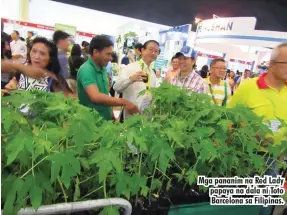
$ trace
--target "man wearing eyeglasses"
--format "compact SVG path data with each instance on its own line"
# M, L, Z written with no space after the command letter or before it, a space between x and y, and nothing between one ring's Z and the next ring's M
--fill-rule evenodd
M126 66L124 70L120 73L114 85L113 89L119 93L123 93L123 98L137 105L141 112L147 107L148 107L151 101L151 94L147 91L151 88L156 87L156 76L152 69L153 69L151 64L156 60L160 52L159 45L158 41L150 40L145 42L142 48L141 56L142 58L138 61L130 64ZM124 119L128 119L132 116L125 111L124 114ZM146 90L146 94L142 96L138 96L141 91Z
M267 72L262 74L258 78L254 78L244 81L238 88L227 107L233 107L238 104L241 104L251 108L255 113L263 118L263 122L269 127L273 134L265 138L265 147L261 147L261 152L258 152L266 158L270 157L267 153L266 144L286 144L287 136L287 125L286 127L287 119L287 43L283 43L272 50L270 64ZM279 175L279 171L277 167L277 158L269 158L266 162L269 167L264 174L267 175L275 176ZM268 210L270 210L269 206L261 209L260 214L267 214Z
M196 60L196 53L191 47L187 46L186 46L182 48L182 50L174 55L179 58L180 71L176 76L169 80L169 83L175 86L177 86L183 88L188 89L197 93L207 93L207 86L203 79L202 80L201 76L196 73L194 69Z
M287 140L287 125L286 127L287 119L287 43L284 43L273 49L268 72L261 74L259 77L250 79L243 82L235 93L227 107L233 107L239 104L241 104L251 108L255 113L263 118L263 122L269 127L273 134L267 137L269 142L276 144L281 144L283 140ZM276 167L276 162L274 162L270 169L265 172L266 175L271 175L273 176L278 175L278 171ZM262 154L267 152L266 147L261 147Z
M220 58L213 60L210 65L210 77L207 77L205 80L208 85L208 95L212 98L212 102L217 105L220 106L226 106L226 104L230 101L231 97L231 90L229 85L224 79L227 70L226 67L226 63L224 59Z

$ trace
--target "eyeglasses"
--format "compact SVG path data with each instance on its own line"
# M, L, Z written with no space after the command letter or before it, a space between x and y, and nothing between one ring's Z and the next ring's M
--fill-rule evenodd
M227 71L227 68L226 67L222 68L224 67L211 67L218 70L222 70Z
M284 62L280 61L282 62L278 61L271 61L278 64L287 64L287 62Z
M159 50L156 50L149 48L147 50L155 54L159 54Z

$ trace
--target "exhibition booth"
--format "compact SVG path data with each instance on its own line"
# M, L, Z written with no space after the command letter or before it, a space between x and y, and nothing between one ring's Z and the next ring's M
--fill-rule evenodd
M219 18L204 20L199 23L197 28L194 47L198 54L197 66L200 68L204 65L210 65L210 63L213 58L218 56L226 59L228 63L228 68L233 71L237 71L243 72L245 69L249 69L254 72L258 72L258 66L265 62L269 61L271 50L282 42L287 42L287 32L263 31L259 30L255 30L256 22L256 17L232 17L230 18ZM215 52L219 54L216 55L212 54Z
M186 45L194 48L198 52L197 65L197 69L201 69L202 65L209 65L212 60L219 57L225 58L228 63L228 67L230 70L243 72L246 68L258 73L258 65L266 66L269 60L272 48L283 42L287 42L287 32L282 32L255 30L256 24L256 17L240 17L218 18L203 20L198 23L196 32L191 31L191 24L173 27L143 21L131 18L75 6L47 0L1 0L2 17L1 19L5 25L5 32L9 34L14 30L18 30L23 38L26 38L27 32L30 31L34 32L35 36L39 35L44 37L51 38L55 30L60 29L72 34L75 42L81 44L82 41L90 41L92 37L98 34L103 34L108 35L115 44L115 49L118 54L119 60L124 54L124 48L132 48L135 43L143 43L150 39L159 40L161 52L154 65L155 69L161 69L163 73L170 68L170 61L173 55ZM43 12L43 8L47 8L48 12Z
M117 53L120 60L127 53L129 49L133 49L135 44L139 43L143 44L147 41L150 40L154 40L159 41L160 39L160 31L169 29L171 27L169 26L161 25L153 23L142 21L137 20L137 21L133 20L133 21L128 22L118 28L117 29L116 41L115 46L115 50Z
M13 30L17 30L19 33L21 37L26 38L27 32L32 31L34 34L34 36L42 36L52 40L52 36L55 30L61 30L65 31L70 34L75 42L80 43L83 41L90 41L95 35L96 34L86 32L78 31L77 31L75 27L57 23L53 26L48 26L46 25L20 21L3 18L1 18L1 20L4 24L4 28L6 33L10 34Z
M61 26L66 31L75 35L75 42L80 43L85 40L89 42L94 35L99 34L103 34L111 36L112 40L116 42L115 38L118 33L118 29L129 24L134 25L134 24L139 25L141 30L152 32L155 30L145 29L145 27L152 26L152 29L157 29L157 33L163 29L167 29L170 27L154 23L146 22L140 20L99 11L62 3L48 0L1 0L1 17L5 24L5 31L9 34L14 30L18 30L24 39L27 35L27 31L33 31L36 35L40 35L51 39L54 30Z
M159 40L160 48L161 52L157 59L155 63L155 69L161 69L161 73L163 77L165 76L166 72L170 69L170 65L169 63L171 59L175 54L181 50L181 48L187 45L190 38L189 35L191 31L191 27L190 23L185 25L177 26L167 29L169 30L160 31L159 34Z

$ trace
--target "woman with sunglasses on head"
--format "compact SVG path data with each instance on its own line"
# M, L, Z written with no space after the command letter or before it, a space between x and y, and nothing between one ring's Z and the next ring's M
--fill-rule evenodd
M58 59L58 52L55 44L51 42L45 38L41 37L37 37L33 41L29 55L28 65L39 68L50 72L46 72L43 78L39 80L29 77L22 73L17 73L16 77L15 77L6 85L6 89L11 90L19 89L20 90L40 90L50 92L58 92L62 91L66 96L71 96L73 95L66 82L64 78L60 74L60 67Z

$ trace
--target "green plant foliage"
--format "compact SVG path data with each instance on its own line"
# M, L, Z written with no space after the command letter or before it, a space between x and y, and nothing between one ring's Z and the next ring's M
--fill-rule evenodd
M125 40L129 37L137 37L137 34L134 32L129 32L124 34L124 38Z
M152 196L158 196L166 192L178 184L196 186L198 175L203 175L220 177L237 175L243 177L248 176L252 173L263 174L266 168L264 158L257 154L265 135L271 132L252 111L243 107L228 109L213 105L208 96L195 94L164 83L160 88L150 90L153 96L152 107L146 110L146 114L134 116L122 124L104 121L95 111L82 106L60 94L40 92L32 92L20 91L2 99L2 131L1 135L2 143L2 182L1 186L2 192L1 198L4 205L4 214L14 215L20 208L32 206L36 209L43 205L92 199L115 197L123 197L137 204L137 199L144 198L151 200ZM275 147L270 144L265 148L271 153L264 155L276 158L286 150L286 143ZM118 214L118 209L114 207L106 207L100 214ZM29 113L22 113L19 107L23 104L29 104Z

